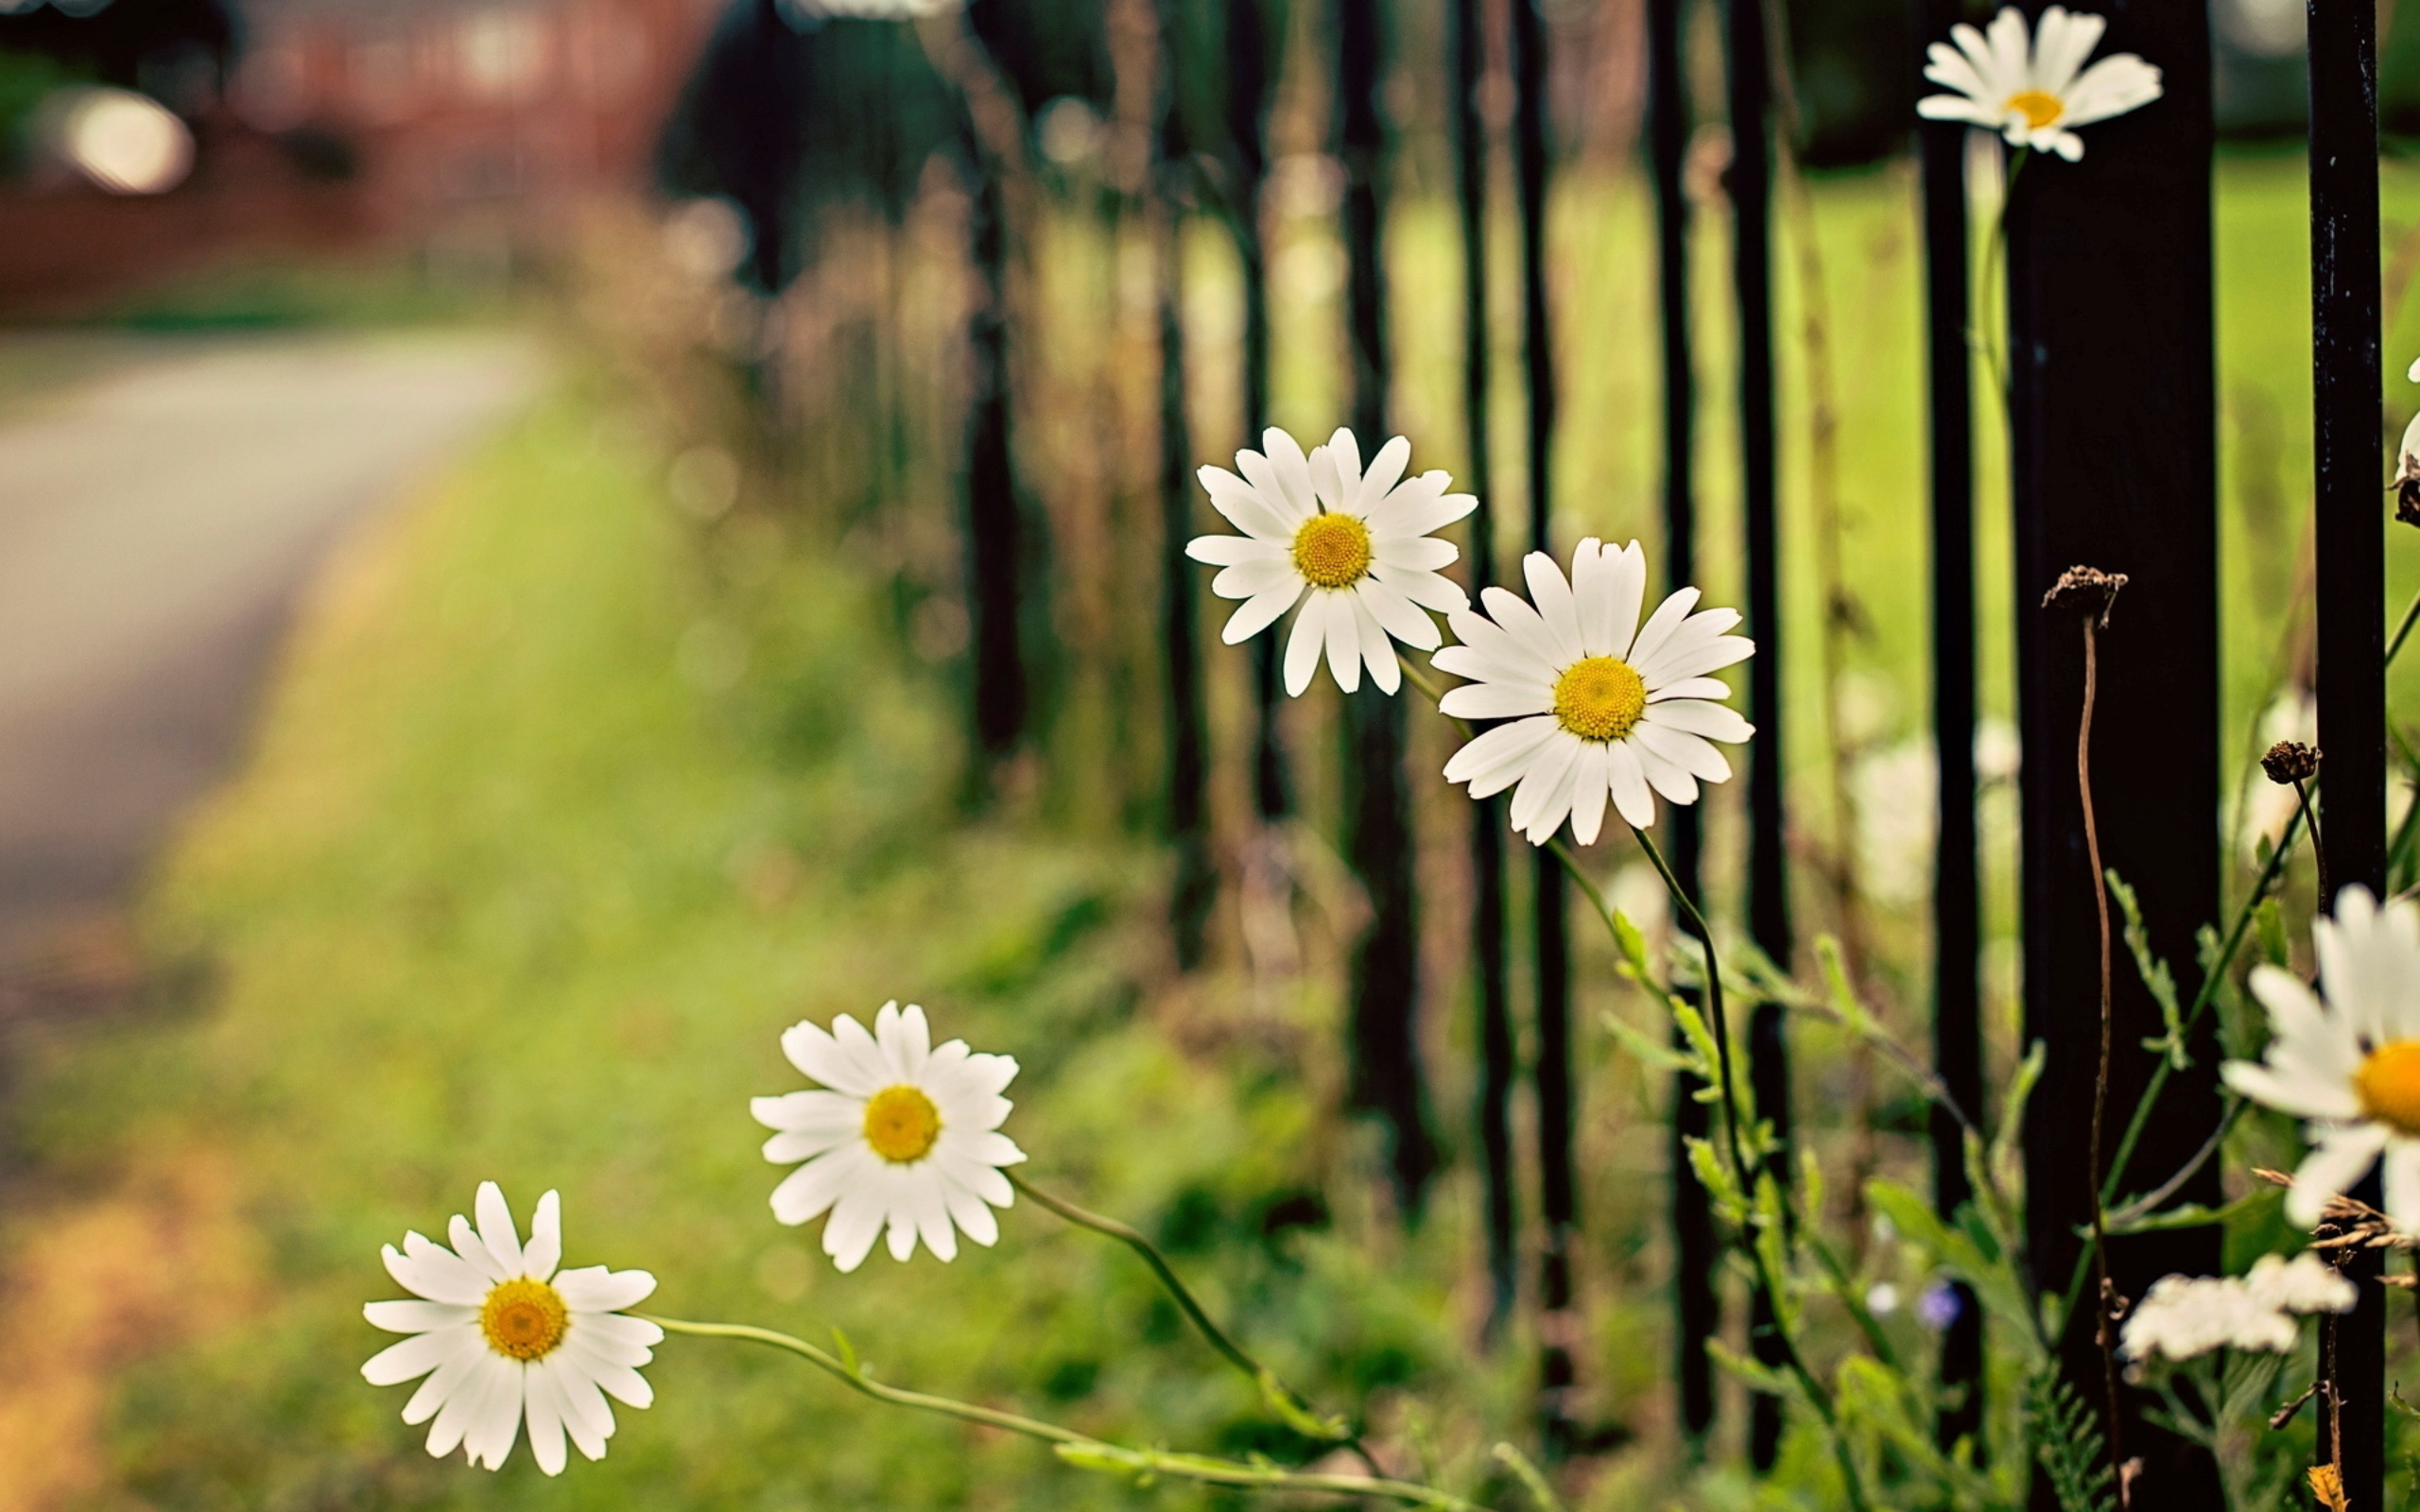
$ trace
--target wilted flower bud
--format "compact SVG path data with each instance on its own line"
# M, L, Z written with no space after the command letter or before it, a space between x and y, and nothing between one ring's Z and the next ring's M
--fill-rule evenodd
M2288 785L2310 780L2317 773L2321 753L2316 747L2294 741L2279 741L2261 757L2261 768L2272 782L2280 785Z
M2109 574L2089 566L2078 565L2068 569L2044 596L2043 607L2047 609L2071 610L2093 618L2105 627L2116 596L2129 580L2125 574Z

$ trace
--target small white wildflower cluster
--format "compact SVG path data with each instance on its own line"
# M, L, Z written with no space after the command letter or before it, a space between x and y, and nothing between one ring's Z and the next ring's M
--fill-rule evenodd
M2307 1251L2289 1261L2277 1255L2263 1256L2246 1276L2238 1278L2169 1276L2156 1281L2121 1325L2120 1352L2135 1362L2162 1357L2180 1363L2222 1348L2284 1352L2293 1349L2300 1335L2299 1316L2349 1311L2357 1302L2357 1289L2316 1254Z

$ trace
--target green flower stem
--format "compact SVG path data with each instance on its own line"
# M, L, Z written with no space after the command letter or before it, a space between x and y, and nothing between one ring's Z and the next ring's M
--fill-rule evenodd
M1819 1234L1808 1230L1800 1236L1833 1284L1834 1291L1879 1361L1894 1372L1904 1369L1897 1352L1862 1296L1858 1293L1854 1280L1841 1259Z
M1150 1240L1127 1224L1092 1211L1032 1185L1011 1167L1003 1172L1019 1193L1068 1222L1126 1245L1145 1262L1155 1277L1207 1342L1236 1369L1253 1381L1265 1396L1279 1408L1291 1426L1307 1436L1344 1443L1369 1462L1357 1435L1342 1427L1340 1420L1322 1418L1302 1395L1281 1380L1272 1370L1251 1356L1217 1323Z
M2212 963L2182 1021L2181 1035L2189 1035L2213 1002L2218 983L2226 976L2256 912L2282 874L2302 830L2308 805L2299 804L2236 916L2218 959ZM2128 1162L2172 1071L2173 1061L2165 1054L2159 1057L2115 1151L2103 1179L2100 1205L2105 1210L2116 1203ZM2059 1326L2064 1330L2082 1298L2091 1257L2089 1249L2080 1255L2065 1293ZM2215 1148L2207 1145L2184 1172L2162 1186L2161 1193L2171 1193ZM2240 1110L2230 1109L2221 1134ZM2139 1204L2130 1204L2125 1211L2132 1213Z
M1710 924L1678 880L1649 833L1633 825L1633 834L1657 870L1674 902L1688 921L1703 954L1711 1034L1717 1048L1720 1098L1725 1116L1726 1151L1744 1201L1753 1201L1754 1177L1745 1160L1731 1057L1722 980ZM1807 1367L1795 1337L1777 1322L1775 1332L1784 1344L1788 1366L1826 1429L1852 1508L1863 1512L1868 1505L1855 1459L1840 1429L1830 1393ZM1559 833L1547 843L1565 871L1595 908L1619 947L1615 912ZM1782 1297L1781 1279L1773 1274L1761 1246L1752 1242L1741 1245L1756 1268L1760 1284L1775 1298ZM1442 708L1443 694L1431 678L1398 655L1406 679ZM1466 734L1471 732L1469 722L1448 715ZM1793 1200L1786 1183L1781 1195L1786 1207Z
M1308 1473L1202 1455L1125 1448L1034 1418L892 1386L870 1379L858 1366L796 1337L753 1326L698 1322L641 1314L635 1314L675 1334L758 1343L796 1354L863 1395L884 1402L1016 1434L1051 1444L1062 1458L1081 1468L1162 1476L1237 1488L1290 1490L1380 1498L1443 1512L1488 1512L1478 1504L1432 1487L1390 1479Z
M2408 607L2392 638L2385 653L2384 664L2390 667L2414 627L2415 621L2420 621L2420 593L2416 593L2413 599Z
M1754 1187L1739 1138L1740 1117L1735 1093L1721 974L1711 927L1647 831L1632 826L1634 835L1666 885L1669 896L1690 924L1703 953L1711 1032L1716 1044L1729 1154L1743 1199L1752 1201ZM1852 1509L1861 1512L1868 1506L1855 1458L1840 1428L1830 1393L1807 1366L1796 1337L1782 1321L1783 1279L1774 1273L1763 1246L1753 1241L1742 1246L1754 1262L1761 1286L1776 1300L1774 1328L1791 1372L1826 1430ZM1554 844L1567 869L1577 872L1577 862L1558 837ZM1785 1211L1794 1202L1789 1183L1779 1183ZM1613 917L1599 899L1599 911Z
M2240 906L2217 960L2212 964L2182 1021L2182 1032L2188 1036L2213 1002L2218 983L2225 976L2258 907L2278 881L2298 839L2303 824L2303 810L2296 809L2250 893ZM2114 1152L2103 1184L2103 1206L2115 1203L2125 1168L2172 1070L2172 1060L2162 1056Z

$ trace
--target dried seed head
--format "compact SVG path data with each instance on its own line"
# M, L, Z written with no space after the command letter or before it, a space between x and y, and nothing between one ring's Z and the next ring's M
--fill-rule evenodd
M2349 1505L2339 1467L2332 1463L2310 1468L2308 1472L2308 1478L2313 1496L2326 1512L2347 1512Z
M2281 741L2272 747L2261 759L2262 770L2272 782L2281 786L2308 781L2316 775L2322 754L2317 748L2298 742Z
M2105 627L2116 596L2129 580L2125 574L2109 574L2089 566L2078 565L2068 569L2044 596L2043 608L2079 612Z

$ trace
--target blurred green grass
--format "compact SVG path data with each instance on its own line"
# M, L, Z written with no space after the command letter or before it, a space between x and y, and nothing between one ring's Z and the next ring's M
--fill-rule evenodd
M684 1340L660 1351L656 1409L625 1414L610 1457L549 1483L522 1455L499 1477L433 1463L355 1367L383 1342L357 1306L391 1292L375 1252L409 1226L433 1233L493 1175L525 1212L542 1189L563 1190L570 1261L654 1269L663 1311L846 1333L890 1381L1023 1404L1100 1434L1228 1451L1291 1449L1120 1254L1020 1208L997 1250L834 1275L806 1231L773 1225L747 1096L798 1085L774 1039L793 1020L922 1000L942 1032L1022 1059L1012 1128L1035 1176L1162 1237L1252 1342L1321 1400L1372 1404L1389 1432L1468 1469L1490 1432L1516 1424L1526 1348L1473 1366L1476 1243L1467 1170L1451 1176L1409 1241L1378 1212L1366 1136L1334 1115L1336 1002L1322 976L1271 996L1222 976L1185 989L1164 977L1151 849L1017 813L972 823L959 813L953 683L895 647L881 570L760 516L703 539L664 504L660 448L618 398L576 381L438 493L354 546L311 610L246 771L183 835L145 904L147 938L185 996L67 1040L40 1057L9 1113L21 1154L59 1200L157 1162L211 1160L233 1171L247 1273L111 1382L100 1507L1115 1506L1138 1498L1023 1446L872 1408L783 1359ZM2274 683L2308 473L2306 249L2299 158L2259 153L2223 161L2219 192L2228 731L2246 727ZM1818 194L1840 370L1847 557L1873 622L1851 662L1893 689L1893 734L1921 728L1925 543L1911 176L1894 167L1823 180ZM1578 191L1560 232L1574 268L1561 533L1655 537L1653 329L1643 196L1626 184ZM1657 1435L1663 1360L1656 1077L1589 1048L1592 1375L1609 1413ZM1442 209L1414 200L1396 222L1402 427L1454 437L1453 241ZM1706 530L1718 541L1735 523L1720 228L1700 217ZM1785 350L1786 540L1805 550L1804 381ZM2008 613L2005 517L1986 445L1982 571L1987 614ZM1281 372L1280 422L1323 432L1332 381ZM1813 690L1816 596L1795 582L1791 683ZM2396 163L2386 182L2391 236L2420 213L2420 177ZM1439 1066L1438 1117L1458 1137L1467 1068ZM2407 301L2388 341L2391 404L2420 320ZM1619 1505L1662 1450L1599 1482L1597 1504ZM1405 1385L1442 1406L1436 1422L1406 1422L1391 1391ZM2420 546L2396 537L2393 591L2420 583ZM1986 681L2005 707L2007 640L1986 636ZM1814 1045L1802 1074L1837 1100L1839 1068ZM1708 547L1711 593L1737 597L1729 552ZM1915 981L1912 910L1887 944ZM1815 772L1824 732L1802 726L1797 771ZM1586 1012L1623 1001L1592 964ZM1437 995L1461 1040L1459 980Z
M1188 1023L1192 1053L1161 1032L1138 989L1157 949L1134 902L1152 868L1144 851L1063 845L1012 823L961 826L950 802L956 750L940 679L899 665L869 633L871 591L841 563L782 555L742 628L703 596L707 565L661 498L654 457L616 436L608 408L561 399L339 567L300 642L248 771L191 829L159 884L147 917L154 953L200 963L210 984L192 1017L148 1017L86 1037L43 1071L15 1114L26 1151L50 1171L102 1172L159 1151L225 1160L260 1247L251 1307L210 1317L119 1381L107 1440L114 1503L190 1507L940 1505L1070 1507L1126 1503L1124 1487L1060 1469L1041 1450L869 1407L790 1361L690 1340L661 1350L654 1411L625 1414L609 1460L546 1483L522 1454L499 1477L432 1463L356 1366L380 1345L358 1304L394 1292L375 1258L409 1226L433 1233L493 1175L521 1208L562 1188L571 1261L653 1268L662 1311L847 1333L888 1380L1028 1403L1098 1431L1231 1450L1290 1447L1123 1255L1028 1207L1006 1216L1000 1249L836 1275L806 1231L775 1226L747 1097L803 1084L775 1046L789 1022L921 999L942 1034L1021 1057L1015 1133L1038 1179L1139 1222L1181 1253L1245 1333L1308 1387L1340 1400L1464 1370L1445 1297L1460 1203L1443 1204L1422 1263L1372 1268L1351 1258L1367 1214L1327 1211L1328 1169L1351 1151L1295 1069L1330 1006L1319 1001ZM750 671L724 692L701 693L679 669L703 635L743 636ZM1485 1383L1456 1380L1448 1397L1484 1400Z

